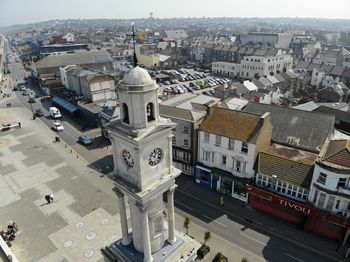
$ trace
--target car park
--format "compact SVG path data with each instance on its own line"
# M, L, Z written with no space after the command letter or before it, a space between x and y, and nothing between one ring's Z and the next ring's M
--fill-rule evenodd
M86 145L91 145L93 141L92 138L84 134L83 134L79 136L78 141L80 143L83 145L88 146Z
M56 132L63 131L64 131L64 127L63 126L60 122L55 121L53 124L52 129L56 131Z

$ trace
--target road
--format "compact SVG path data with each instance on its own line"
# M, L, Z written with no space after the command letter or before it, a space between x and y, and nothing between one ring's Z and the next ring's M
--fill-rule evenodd
M218 209L208 206L205 200L200 200L195 197L195 191L192 196L181 190L181 184L176 192L176 213L184 217L189 216L195 225L210 231L217 236L267 261L305 262L312 261L330 261L329 259L285 240L280 238L272 237L267 232L244 224L223 213ZM93 130L83 131L87 134L96 138L96 142L91 147L84 147L76 142L79 136L82 132L79 128L79 124L69 117L63 114L63 126L66 129L58 134L61 138L62 142L77 153L77 157L81 156L90 163L91 166L105 174L111 171L113 167L113 162L110 144L102 139L99 135L99 130ZM11 55L11 77L19 83L21 82L26 73L21 64L15 62L15 56ZM33 104L33 112L37 108L42 108L46 116L32 121L42 121L51 128L53 120L48 117L47 110L49 106L49 102L41 102L37 98L37 102ZM23 96L20 91L17 91L18 102L13 101L19 106L24 106L31 110L30 104L28 102L28 96ZM40 94L39 90L31 84L30 88L34 94Z

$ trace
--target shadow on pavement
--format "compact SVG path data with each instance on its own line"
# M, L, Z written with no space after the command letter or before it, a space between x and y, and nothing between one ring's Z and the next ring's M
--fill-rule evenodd
M109 172L113 171L113 155L109 155L89 164L88 167L92 168L104 174L108 174Z

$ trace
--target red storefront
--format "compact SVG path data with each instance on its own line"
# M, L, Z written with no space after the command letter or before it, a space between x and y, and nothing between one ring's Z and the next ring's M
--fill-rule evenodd
M303 203L295 201L290 199L256 187L247 184L248 200L248 204L252 207L274 215L288 221L299 225L303 225L304 228L311 231L325 235L331 238L337 238L335 239L343 238L346 230L350 225L347 219L343 217L316 209L313 207Z

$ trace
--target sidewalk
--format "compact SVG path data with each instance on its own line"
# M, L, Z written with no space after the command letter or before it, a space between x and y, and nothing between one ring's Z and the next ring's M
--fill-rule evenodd
M230 196L224 196L225 202L224 200L225 205L221 207L217 204L221 195L217 192L199 185L194 182L192 177L189 177L184 175L175 180L178 185L177 191L183 194L193 198L210 207L223 211L228 215L238 222L248 226L262 231L270 235L278 237L309 250L329 258L332 261L345 261L344 255L345 251L337 252L336 253L337 243L320 235L301 230L298 226L279 220L275 217L270 216L267 214L251 208L248 206L242 206L242 202L229 197Z

